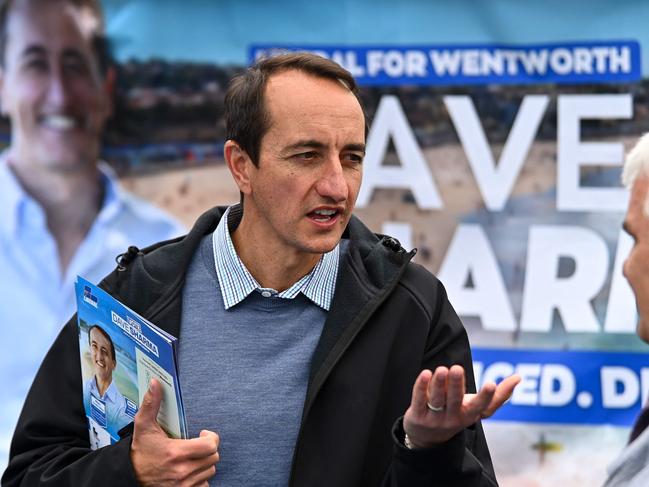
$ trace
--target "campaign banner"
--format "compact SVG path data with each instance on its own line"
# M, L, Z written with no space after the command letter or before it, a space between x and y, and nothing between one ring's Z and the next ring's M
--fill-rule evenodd
M629 194L619 181L625 154L649 128L649 30L645 28L649 2L594 0L585 5L557 0L540 3L497 1L479 3L462 0L450 3L344 1L315 4L279 0L272 2L190 2L142 0L136 2L102 2L116 59L115 112L105 131L103 156L119 173L123 186L170 212L190 226L207 207L239 201L239 193L222 158L227 135L223 118L224 97L231 79L260 57L291 49L316 52L346 67L359 82L369 127L362 185L354 213L374 231L397 237L404 248L418 248L414 261L438 276L467 331L472 347L478 384L515 372L524 378L511 401L483 423L501 487L601 485L606 467L627 443L629 427L647 394L648 346L635 335L637 318L634 296L621 270L633 242L621 228ZM0 456L6 452L22 400L13 398L0 416ZM25 355L21 347L10 347L0 383L10 393ZM4 123L0 139L9 141L9 126ZM25 377L20 386L26 391L32 377Z
M493 420L561 424L589 424L593 425L610 424L629 426L633 423L641 407L649 397L649 364L646 354L592 351L568 351L521 349L498 349L474 348L473 353L476 381L479 386L487 382L497 382L515 373L520 375L521 381L510 400L494 414Z
M641 76L640 47L637 41L613 41L574 42L526 45L485 44L412 46L380 45L376 46L312 45L252 45L249 49L249 62L284 52L306 51L314 53L335 61L349 71L360 85L375 86L423 85L427 86L448 85L517 84L559 83L568 84L590 83L594 84L638 81Z

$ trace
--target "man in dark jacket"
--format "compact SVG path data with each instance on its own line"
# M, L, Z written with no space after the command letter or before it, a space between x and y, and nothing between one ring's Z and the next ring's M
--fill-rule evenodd
M337 64L309 54L289 54L262 61L232 82L226 97L226 162L242 194L242 204L205 213L187 237L124 255L117 271L101 282L104 289L180 339L179 365L190 440L169 440L155 421L161 398L160 385L153 381L134 422L133 433L113 445L90 452L82 402L77 330L72 320L61 333L40 370L23 411L13 443L11 461L2 485L206 485L220 459L212 485L379 486L497 486L480 419L493 413L510 396L518 378L508 378L499 385L486 384L476 395L467 336L440 283L428 271L410 262L415 252L406 252L394 238L375 235L351 215L360 185L367 128L353 78Z

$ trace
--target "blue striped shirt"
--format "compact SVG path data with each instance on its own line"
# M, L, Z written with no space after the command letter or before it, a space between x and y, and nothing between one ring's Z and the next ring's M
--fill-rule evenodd
M274 296L286 299L293 299L301 292L312 302L323 309L329 311L336 283L339 259L340 244L322 256L310 273L304 276L287 289L281 292L268 288L263 288L250 273L238 256L231 239L228 223L228 218L233 207L229 207L225 212L213 234L212 241L217 275L226 311L245 299L251 292L256 291L267 297Z

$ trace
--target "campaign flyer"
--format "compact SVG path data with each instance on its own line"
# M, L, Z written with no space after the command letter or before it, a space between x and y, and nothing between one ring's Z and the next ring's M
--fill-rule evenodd
M117 442L120 438L119 431L132 422L152 377L157 378L163 389L163 398L157 419L158 423L171 438L186 438L186 427L177 368L177 339L151 323L95 285L78 276L75 285L78 311L79 341L83 386L84 409L87 416L91 448L95 449Z

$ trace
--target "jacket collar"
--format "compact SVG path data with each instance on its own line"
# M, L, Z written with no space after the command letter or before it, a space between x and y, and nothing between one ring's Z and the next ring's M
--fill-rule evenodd
M316 396L327 377L357 335L366 324L372 315L387 298L398 283L409 262L417 251L406 252L394 238L373 233L358 219L353 216L343 236L350 239L350 249L341 267L336 289L320 340L317 345L311 364L310 375L303 416L306 416Z
M158 243L143 249L129 248L128 253L135 251L135 258L128 258L128 264L122 265L101 282L100 286L112 294L114 294L124 303L164 330L176 337L180 337L180 330L182 291L188 267L203 237L213 232L226 209L225 207L216 207L202 214L186 236Z

